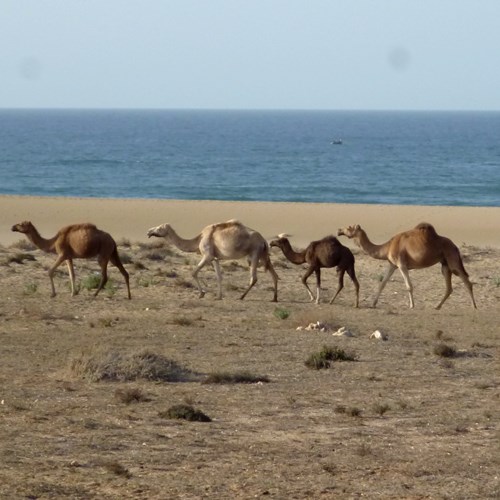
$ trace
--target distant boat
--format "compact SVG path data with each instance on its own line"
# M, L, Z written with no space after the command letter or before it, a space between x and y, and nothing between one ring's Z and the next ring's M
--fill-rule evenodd
M331 142L331 144L337 145L341 145L343 144L343 140L340 138L336 139L333 139Z

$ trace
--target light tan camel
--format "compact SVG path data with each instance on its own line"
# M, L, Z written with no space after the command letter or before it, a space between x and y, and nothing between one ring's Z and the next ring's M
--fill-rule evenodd
M355 259L350 249L340 243L336 237L332 236L328 236L320 240L314 241L309 244L306 249L299 251L294 251L288 239L285 234L280 234L277 239L270 242L270 247L277 247L281 249L285 257L291 262L298 265L306 263L309 266L302 278L302 282L306 288L311 301L315 300L313 294L307 283L307 279L314 272L316 276L316 304L320 304L321 276L321 268L329 268L336 267L338 278L338 287L336 292L330 301L331 305L344 286L344 274L347 272L354 284L356 297L355 302L355 307L359 306L359 284L355 272Z
M357 225L338 230L338 235L344 235L352 239L368 254L374 258L384 260L388 260L389 264L372 306L375 307L381 293L394 271L398 267L403 277L409 294L410 308L414 308L413 287L409 277L409 270L427 268L441 262L442 273L445 280L446 290L443 298L435 309L440 309L452 292L452 286L451 282L452 274L459 276L466 286L472 300L473 307L476 308L473 292L473 288L463 264L459 249L450 239L437 234L433 226L427 223L420 223L413 229L397 234L384 244L378 245L371 242L362 228Z
M104 287L108 279L107 274L107 266L109 261L118 268L125 279L129 300L131 297L128 273L123 266L118 255L116 243L112 237L92 224L86 223L70 225L59 230L55 236L49 239L43 238L31 222L25 221L11 227L13 231L25 234L31 242L43 251L57 254L56 261L49 271L52 293L53 298L56 294L53 278L55 270L66 260L70 278L72 297L78 293L75 286L75 277L73 263L73 258L82 258L87 259L96 257L102 272L100 283L94 296Z
M218 299L222 299L222 277L219 260L247 258L250 266L250 284L239 299L244 299L247 294L257 281L257 268L259 263L264 265L265 269L271 273L274 285L274 294L273 301L277 303L277 287L278 277L270 261L268 244L261 234L245 226L240 221L231 220L226 222L214 224L205 227L200 234L191 239L182 239L168 223L149 229L147 233L149 237L163 237L184 252L194 252L201 253L202 257L192 274L200 292L200 298L205 295L205 291L202 287L198 278L199 271L208 263L212 263L216 273L218 284Z

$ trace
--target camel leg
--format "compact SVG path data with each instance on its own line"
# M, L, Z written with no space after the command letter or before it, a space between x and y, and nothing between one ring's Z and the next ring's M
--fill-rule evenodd
M201 269L209 262L213 259L211 257L207 255L203 255L202 259L201 260L196 267L192 274L192 276L196 283L198 287L199 291L199 298L203 298L206 292L202 287L200 282L198 278L198 274Z
M74 296L78 294L78 290L76 290L75 283L75 277L74 268L73 264L72 259L67 259L67 265L70 278L71 290L71 295Z
M345 270L337 268L338 280L338 285L337 290L335 294L330 301L330 304L333 304L334 301L344 286L344 276Z
M253 258L251 261L250 268L250 282L248 287L245 292L241 295L240 300L243 300L250 290L255 284L257 281L257 272L258 258L256 259Z
M222 299L222 275L219 261L215 258L212 263L216 274L218 286L218 294L217 299L220 300Z
M124 267L121 262L118 255L116 248L111 256L110 260L113 265L118 268L120 272L123 276L125 280L127 288L128 294L128 298L130 301L131 297L130 287L129 280L129 274Z
M57 258L53 266L49 269L48 273L51 285L51 297L55 297L57 295L56 294L53 277L55 271L61 264L63 262L67 259L66 258L63 254L57 256Z
M310 302L314 301L314 296L310 288L307 283L307 280L311 274L315 271L313 267L309 267L306 272L301 279L301 280L303 284L306 288L310 298ZM318 297L318 292L317 295Z
M274 293L272 302L277 302L278 300L278 276L269 258L268 257L265 267L271 274L273 281L274 289Z
M393 274L397 267L393 264L389 262L386 272L386 273L379 287L379 289L375 298L373 302L372 307L375 308L381 293L385 287L387 283Z
M107 269L109 259L99 256L98 258L98 262L101 268L101 279L98 287L95 293L93 294L95 298L98 294L104 287L108 280Z
M463 273L459 273L459 275L467 289L470 295L472 302L474 308L477 309L477 308L473 293L473 286L469 278L465 272Z
M451 294L453 290L452 287L452 274L449 268L446 264L442 264L441 270L445 280L445 285L446 287L445 294L441 301L436 308L438 311Z
M405 282L406 287L409 295L410 308L414 308L413 290L413 286L410 279L408 269L405 267L401 267L399 268Z
M359 306L359 292L360 286L355 273L355 269L354 266L346 270L351 279L353 283L354 284L356 297L355 302L355 307L358 308Z

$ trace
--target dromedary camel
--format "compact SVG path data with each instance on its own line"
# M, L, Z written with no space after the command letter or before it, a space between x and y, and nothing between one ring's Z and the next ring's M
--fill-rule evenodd
M274 294L273 301L277 303L277 287L278 277L270 261L268 244L261 234L245 226L237 220L229 220L229 221L206 226L201 233L191 239L184 239L178 236L170 224L166 223L148 230L148 237L163 237L184 252L194 252L201 253L202 257L192 274L200 292L200 298L205 295L205 291L202 287L198 278L199 271L208 263L213 263L218 283L218 299L222 299L222 277L219 260L247 258L250 266L250 284L239 299L244 299L247 294L257 281L257 268L259 264L263 264L266 270L270 272L274 283Z
M116 243L110 234L98 229L95 225L87 223L69 225L59 230L55 236L49 239L43 238L31 222L25 221L11 227L13 231L25 234L31 242L43 251L57 254L56 261L49 271L52 293L53 298L56 294L53 278L55 270L66 260L70 278L72 297L78 293L75 287L75 277L73 263L73 258L83 258L87 259L96 257L102 272L100 283L94 295L95 297L105 285L108 279L107 274L107 266L109 261L117 267L125 279L129 300L131 297L128 273L123 266L118 255Z
M297 265L307 263L309 266L302 278L302 282L306 288L312 302L314 297L307 283L307 279L314 272L316 276L317 291L316 296L316 304L320 303L321 272L321 268L329 268L336 267L338 276L338 287L336 293L330 301L331 305L344 286L344 274L347 272L354 284L356 297L355 302L355 307L359 306L359 284L355 274L355 260L351 250L340 243L336 237L332 236L328 236L320 240L311 242L304 251L294 251L286 235L278 235L278 239L271 241L270 246L280 248L287 259L291 262Z
M437 234L433 226L427 223L420 223L413 229L397 234L384 244L378 245L372 243L368 238L365 231L358 225L347 227L338 231L338 235L344 235L352 239L367 253L375 259L388 260L389 264L372 306L375 307L381 293L394 271L398 267L403 277L409 294L410 308L414 308L413 287L409 277L409 270L426 268L440 263L446 286L445 296L435 309L440 309L452 292L452 286L451 282L452 274L459 276L466 286L472 300L473 307L476 308L472 284L464 267L459 249L450 239Z

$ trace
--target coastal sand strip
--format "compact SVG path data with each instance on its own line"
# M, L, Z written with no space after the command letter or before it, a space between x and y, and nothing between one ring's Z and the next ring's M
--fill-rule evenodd
M311 241L336 232L339 227L359 223L367 232L373 242L382 243L396 233L413 227L423 221L433 224L438 233L447 236L459 245L463 244L479 246L500 247L500 207L463 207L417 206L270 202L198 201L180 200L72 198L54 197L0 196L0 244L7 245L19 240L19 234L10 231L12 225L23 220L31 220L45 238L51 236L62 226L79 222L92 222L102 229L111 233L116 239L126 238L132 241L147 241L146 230L153 226L169 221L182 237L194 237L205 225L234 218L261 232L268 240L280 233L291 234L293 244L303 246Z

